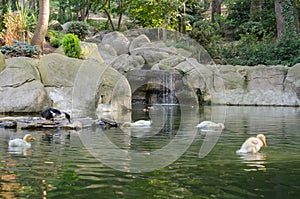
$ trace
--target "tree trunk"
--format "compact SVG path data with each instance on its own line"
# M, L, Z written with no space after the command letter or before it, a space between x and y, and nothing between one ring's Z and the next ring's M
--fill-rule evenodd
M212 0L211 8L212 6L211 15L211 22L214 23L216 22L216 16L220 16L221 14L221 8L222 0ZM219 19L217 22L219 23Z
M261 20L262 8L262 0L251 0L250 13L250 20L253 21L259 21Z
M298 11L296 7L296 0L293 1L294 11L295 20L296 32L299 33L300 31L300 26L299 15Z
M293 2L295 0L276 0L274 1L275 5L276 20L277 26L277 37L279 38L283 37L281 36L286 33L291 34L295 34L296 32L296 25L295 14L294 10L295 10Z
M277 38L280 38L286 31L285 25L285 21L283 16L282 13L282 9L281 0L276 0L274 1L275 5L276 22L277 26Z
M43 50L43 44L48 28L48 23L50 11L49 0L39 0L39 8L38 23L34 33L34 35L31 41L31 45L36 45L38 50Z

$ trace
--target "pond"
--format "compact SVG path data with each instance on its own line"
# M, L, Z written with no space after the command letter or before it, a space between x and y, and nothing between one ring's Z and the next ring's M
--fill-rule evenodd
M132 120L145 119L152 119L153 125L149 128L139 129L111 128L106 130L96 126L77 131L70 131L55 129L45 131L39 130L16 130L0 128L0 198L157 198L297 198L300 194L300 109L295 107L265 107L207 106L200 109L196 108L173 106L157 106L145 113L139 108L132 110ZM266 137L268 146L255 155L237 155L236 151L247 138L263 132ZM12 138L23 137L26 133L30 133L37 138L32 144L30 149L19 153L15 153L8 150L8 140ZM194 127L202 120L211 120L225 123L224 131L212 132L201 132Z

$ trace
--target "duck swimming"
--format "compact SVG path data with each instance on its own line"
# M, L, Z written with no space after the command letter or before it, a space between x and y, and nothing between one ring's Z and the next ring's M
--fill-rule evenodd
M130 122L124 122L122 125L122 127L150 127L152 123L152 121L146 120L139 120L137 121L132 123Z
M46 109L45 111L41 112L41 116L47 120L52 120L53 122L54 118L64 116L69 122L70 124L71 122L71 118L69 114L65 112L61 112L60 110L52 108L48 108L50 109Z
M8 147L18 147L29 148L31 147L31 143L30 142L34 140L35 140L37 139L30 134L26 134L23 139L17 138L9 141L8 145L10 146Z
M260 150L262 146L267 147L266 139L264 135L263 134L259 134L255 137L251 137L246 140L242 145L240 149L235 152L239 153L256 153Z
M204 129L209 130L209 129L214 130L212 129L216 130L221 129L221 130L225 128L223 127L225 127L223 123L215 123L211 121L204 121L202 122L196 126L196 127L200 129Z

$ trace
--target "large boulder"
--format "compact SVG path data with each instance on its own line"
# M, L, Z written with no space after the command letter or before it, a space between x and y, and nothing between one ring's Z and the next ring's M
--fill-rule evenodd
M219 81L215 81L214 88L220 91L215 93L211 101L216 104L247 105L265 105L292 106L299 105L299 98L291 82L297 82L299 78L296 74L297 67L290 69L284 66L269 66L259 65L257 66L218 66L219 70L219 73L215 73L214 79L220 78ZM291 72L290 76L286 75Z
M102 44L108 44L112 46L116 51L118 55L125 54L127 54L129 52L129 48L130 42L127 37L124 36L124 34L116 31L114 32L112 32L105 35L104 36L102 40Z
M41 83L40 78L39 71L37 70L38 60L22 57L6 59L6 69L0 73L0 112L39 112L51 105L51 101L47 94L43 84Z
M169 57L160 61L160 62L154 65L152 69L169 70L170 70L174 67L181 63L182 62L186 60L186 57L182 56L173 55Z
M118 56L116 50L109 44L100 44L102 43L98 44L98 50L101 56L104 60L106 63L110 64L111 61Z
M174 67L174 69L180 72L187 80L191 86L195 89L199 89L208 93L212 93L214 88L213 85L213 70L211 66L207 65L200 64L196 59L192 58L187 58L186 61L181 62L181 63Z
M104 61L99 51L98 46L98 45L94 43L84 42L80 42L80 46L82 51L82 59L96 59L100 63L104 62ZM55 53L63 55L65 55L64 51L61 45L60 47L55 50Z
M99 52L98 47L98 45L94 43L82 42L80 44L82 50L83 58L84 59L96 59L99 63L103 63L104 61L102 57Z
M72 87L77 76L77 73L79 68L83 62L83 60L72 58L60 54L54 53L50 54L42 57L39 64L38 68L41 74L42 82L45 86L50 87Z
M47 93L52 100L54 106L60 109L71 112L73 117L95 116L96 110L99 104L114 104L113 110L119 111L120 104L128 109L132 108L129 100L131 94L129 85L126 78L124 79L123 75L112 68L103 62L100 62L96 59L89 59L83 60L70 58L60 54L52 53L41 58L39 67L41 74L42 80L46 86ZM119 88L121 92L117 92Z
M5 57L0 51L0 71L1 73L2 69L3 71L6 66L5 61Z
M124 54L117 57L110 62L110 65L121 73L123 74L130 70L136 69L140 69L144 66L145 62L145 61L142 56L132 55Z
M102 81L100 89L100 96L97 107L97 113L99 117L108 116L112 119L119 121L131 121L131 112L127 111L131 109L131 88L128 81L126 77L113 68L108 66L104 72L103 71L102 77Z
M271 66L257 65L259 66L250 67L248 68L247 75L248 86L247 87L248 90L264 90L268 87L268 90L278 91L282 91L283 89L283 83L285 79L287 72L288 68L284 66Z
M284 88L285 86L285 89L294 91L297 95L300 100L300 63L297 64L293 66L294 67L289 68L285 81Z
M130 44L129 49L130 52L137 48L141 47L142 46L151 42L149 38L144 34L142 34L132 40Z

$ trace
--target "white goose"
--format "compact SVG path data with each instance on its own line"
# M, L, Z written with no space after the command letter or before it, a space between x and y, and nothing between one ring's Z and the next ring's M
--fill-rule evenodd
M139 120L137 121L132 123L130 122L124 122L122 125L122 127L150 127L152 123L152 121L146 120Z
M246 140L242 145L240 149L235 152L239 153L256 153L260 150L262 146L267 147L266 139L264 135L263 134L259 134L255 137L251 137Z
M31 143L30 142L36 139L37 138L35 138L30 134L26 134L23 139L17 138L9 141L9 143L8 143L10 148L16 147L21 148L29 148L31 147Z
M223 123L215 123L211 121L204 121L202 122L196 126L198 128L202 130L221 130L225 128L223 127L225 127Z

